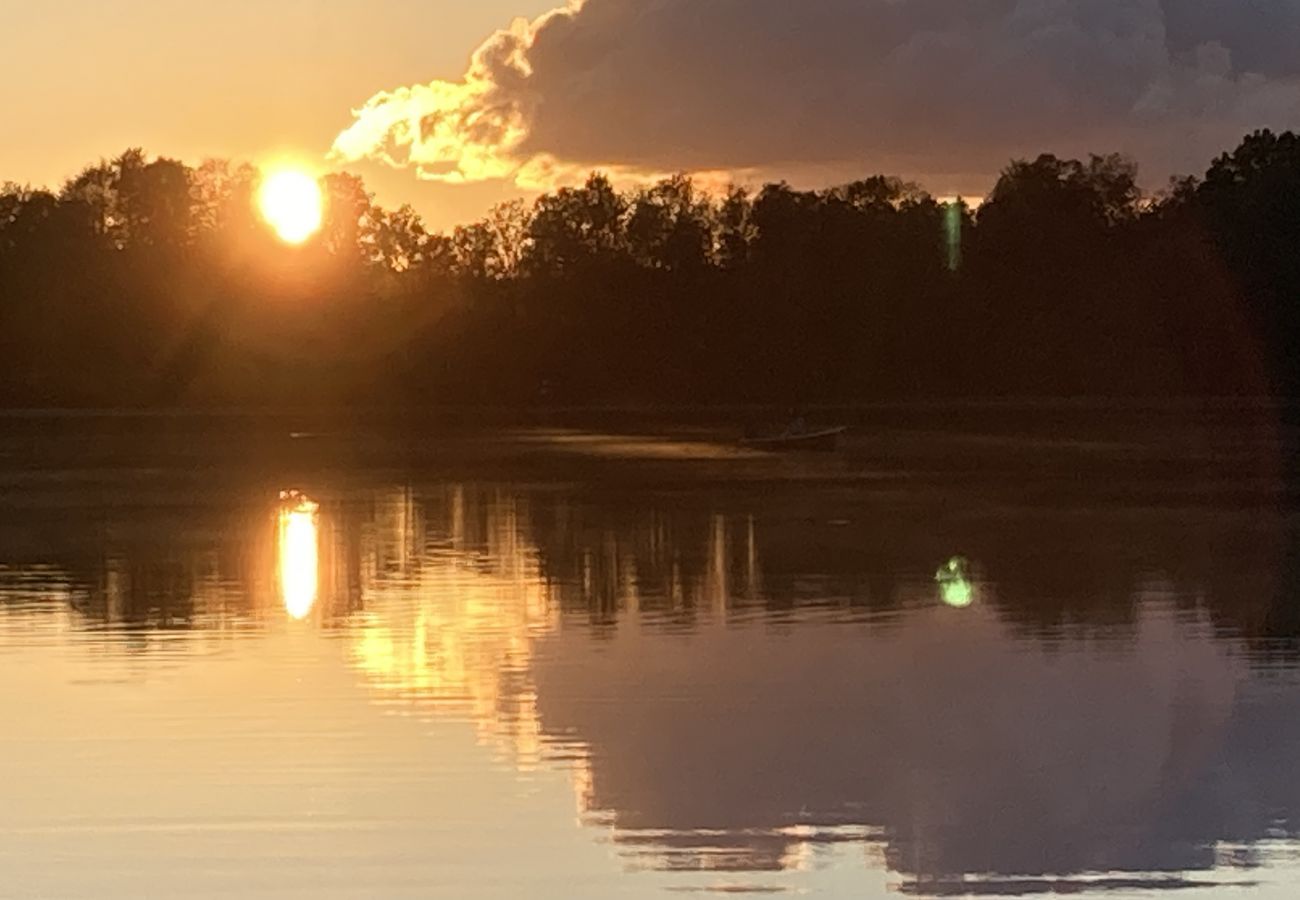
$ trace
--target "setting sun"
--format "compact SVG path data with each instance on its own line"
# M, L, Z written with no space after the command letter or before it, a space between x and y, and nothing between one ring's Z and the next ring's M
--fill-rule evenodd
M274 229L280 238L289 244L301 244L319 230L323 215L323 195L318 181L307 173L299 170L288 169L270 173L266 176L259 191L258 201L261 214Z

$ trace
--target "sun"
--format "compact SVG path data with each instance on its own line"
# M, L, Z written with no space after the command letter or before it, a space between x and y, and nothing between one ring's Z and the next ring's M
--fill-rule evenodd
M262 215L282 240L290 244L302 244L320 229L322 222L324 198L318 181L304 171L296 169L285 169L268 173L264 178L258 194L258 204Z

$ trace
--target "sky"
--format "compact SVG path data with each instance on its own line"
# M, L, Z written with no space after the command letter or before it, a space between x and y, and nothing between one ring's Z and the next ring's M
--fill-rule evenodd
M114 0L110 4L77 0L0 0L0 55L7 76L0 79L0 180L56 187L87 164L134 146L193 163L212 157L271 162L285 156L325 170L342 167L361 173L384 205L412 202L439 228L477 217L490 204L521 193L507 184L482 184L453 188L418 181L412 174L369 163L331 164L325 157L336 134L351 122L350 111L385 86L461 76L476 45L515 16L533 16L551 7L551 0L228 0L218 3L187 0Z
M19 77L0 82L0 108L8 120L0 147L0 179L56 184L87 162L132 146L194 162L211 155L266 161L289 154L319 166L359 171L386 205L411 201L436 228L475 218L494 202L571 181L598 167L629 183L680 170L748 183L781 178L806 186L882 172L920 181L936 195L983 194L1009 159L1049 151L1065 155L1120 151L1138 158L1148 185L1159 186L1171 174L1202 173L1212 158L1254 127L1300 128L1300 2L1294 0L752 0L327 0L211 3L123 0L107 5L61 0L32 4L3 0L0 56Z

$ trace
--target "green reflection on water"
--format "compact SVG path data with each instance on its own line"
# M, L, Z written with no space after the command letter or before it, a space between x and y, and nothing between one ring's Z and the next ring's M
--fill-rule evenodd
M959 556L954 556L940 567L935 577L940 589L941 600L947 605L954 608L966 608L972 605L975 599L975 587L969 576L970 562Z

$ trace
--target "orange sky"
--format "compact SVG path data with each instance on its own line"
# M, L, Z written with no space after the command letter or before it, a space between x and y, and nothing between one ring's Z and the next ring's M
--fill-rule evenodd
M6 8L0 48L8 76L0 80L0 107L6 121L0 147L0 179L55 187L86 164L133 146L193 163L212 156L262 161L288 156L325 167L324 156L337 133L351 122L350 111L382 88L463 74L469 54L491 33L517 16L534 16L556 5L552 0L316 0L227 0L221 3L177 3L172 0L119 0L98 4L77 0L47 0ZM387 170L371 163L348 167L362 174L386 207L413 202L433 227L445 228L480 215L491 203L516 195L515 190L495 183L454 186L418 182L412 173Z

